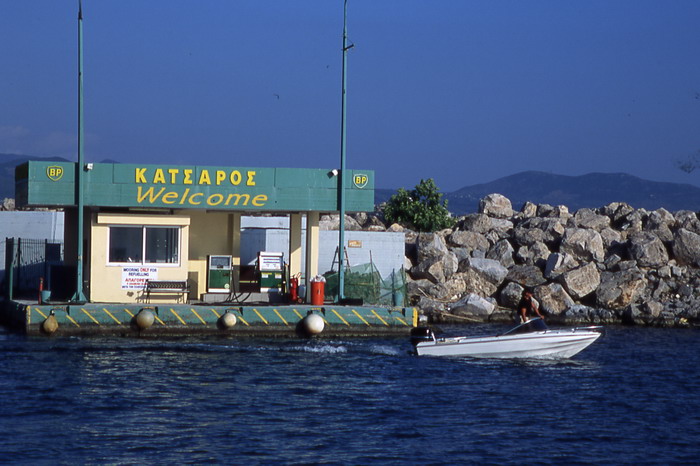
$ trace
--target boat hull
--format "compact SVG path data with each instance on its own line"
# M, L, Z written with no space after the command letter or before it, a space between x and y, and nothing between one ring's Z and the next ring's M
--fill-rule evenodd
M459 356L481 358L523 358L554 359L569 358L575 355L593 343L602 334L596 331L571 329L572 330L550 330L523 334L486 337L463 337L439 339L432 341L415 344L416 353L420 355L437 356Z

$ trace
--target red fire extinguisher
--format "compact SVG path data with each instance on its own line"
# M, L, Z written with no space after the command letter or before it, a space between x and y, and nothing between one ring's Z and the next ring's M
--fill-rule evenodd
M298 294L299 288L299 279L301 275L300 273L290 278L290 291L289 295L290 299L290 302L295 303L301 303L301 299Z

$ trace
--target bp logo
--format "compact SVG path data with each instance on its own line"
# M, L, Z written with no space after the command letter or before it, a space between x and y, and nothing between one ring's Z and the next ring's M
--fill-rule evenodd
M51 166L47 167L46 172L48 178L53 181L57 181L61 179L63 175L64 171L63 172L63 167L57 166Z
M364 188L367 185L368 181L368 176L364 174L355 174L353 177L353 182L356 187L360 189Z

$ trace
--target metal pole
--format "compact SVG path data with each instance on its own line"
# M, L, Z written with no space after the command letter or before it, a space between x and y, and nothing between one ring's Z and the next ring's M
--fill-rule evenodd
M339 247L338 251L339 263L339 274L338 301L344 300L344 285L345 273L343 265L345 222L344 223L345 211L346 161L346 90L347 68L347 52L349 48L347 45L347 0L344 0L343 32L342 45L342 88L341 111L341 153L340 168L339 191Z
M83 302L87 301L83 293L83 249L84 209L84 183L83 174L84 160L83 95L83 54L82 1L79 0L78 27L78 160L76 170L77 198L77 208L78 212L77 225L77 248L76 291L71 300L74 302Z

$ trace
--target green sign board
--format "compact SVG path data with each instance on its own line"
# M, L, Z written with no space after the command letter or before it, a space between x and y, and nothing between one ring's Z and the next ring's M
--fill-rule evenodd
M317 169L180 166L121 164L95 164L86 164L82 174L84 178L85 206L108 207L193 209L254 211L337 211L339 178L329 170ZM16 168L16 195L19 206L76 206L76 163L31 161ZM345 195L347 211L371 211L374 207L374 172L366 170L350 170L346 178Z

